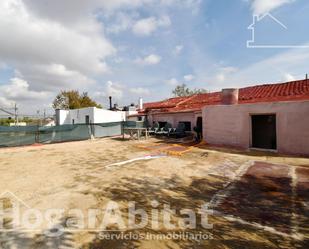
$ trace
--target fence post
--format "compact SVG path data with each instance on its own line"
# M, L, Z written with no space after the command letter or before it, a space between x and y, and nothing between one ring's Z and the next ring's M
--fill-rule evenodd
M121 127L123 139L124 139L125 135L124 130L125 121L123 120L121 123Z
M40 127L38 123L37 128L37 130L35 138L35 143L39 143L40 138L40 134L39 127Z
M92 137L94 140L95 136L95 127L94 123L91 123L91 131Z
M90 124L84 124L87 125L89 131L90 139L93 140L95 138L94 133L94 124L92 123L88 123Z

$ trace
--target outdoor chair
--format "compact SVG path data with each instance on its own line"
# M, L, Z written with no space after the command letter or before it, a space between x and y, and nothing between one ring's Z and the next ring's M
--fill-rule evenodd
M170 136L169 135L171 128L172 130L172 125L170 123L166 123L164 127L163 128L159 128L161 129L157 132L156 131L156 135Z
M173 135L176 131L176 128L169 128L168 131L168 136L169 136Z
M156 122L154 122L152 127L151 128L150 127L148 131L149 135L152 135L157 134L155 133L159 131L159 124Z
M166 134L165 133L164 127L160 128L156 131L158 132L155 132L155 135L160 135L158 136Z

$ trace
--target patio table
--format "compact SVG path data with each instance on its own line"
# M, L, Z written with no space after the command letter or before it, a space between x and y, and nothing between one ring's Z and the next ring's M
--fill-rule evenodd
M134 139L134 135L136 135L138 140L140 140L143 134L144 134L144 135L147 140L149 136L149 132L147 128L135 128L137 127L131 128L127 127L123 129L123 139L125 138L125 134L129 134L131 139Z

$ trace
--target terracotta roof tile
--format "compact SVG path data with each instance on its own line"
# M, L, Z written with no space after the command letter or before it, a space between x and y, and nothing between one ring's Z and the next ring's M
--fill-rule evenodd
M242 88L239 89L239 104L251 103L268 102L288 101L297 100L309 100L309 80L301 80L299 81L294 81L285 83L273 84L267 84L248 87ZM199 111L203 107L207 105L214 105L221 104L221 92L214 92L212 93L197 94L192 96L186 97L171 98L163 101L149 103L145 103L144 107L145 111L150 110L157 110L161 112L174 112L195 111Z

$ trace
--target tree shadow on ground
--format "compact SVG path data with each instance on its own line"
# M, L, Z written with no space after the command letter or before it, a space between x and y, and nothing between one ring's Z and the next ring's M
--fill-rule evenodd
M65 229L65 222L66 218L63 218L59 223L53 227L56 227L49 230L44 230L39 233L34 234L30 231L25 230L21 229L17 229L11 230L13 228L11 223L6 224L5 228L0 233L0 248L3 249L57 249L72 249L76 248L74 242L74 234L70 232L63 230L60 236L50 236L54 233L59 232L55 228L60 226L63 226ZM49 232L49 235L46 233Z
M102 189L100 193L96 196L98 199L103 196L117 202L127 203L128 202L136 202L136 208L143 208L150 215L153 208L152 201L155 200L161 204L169 204L172 209L176 209L176 218L184 218L178 211L181 209L190 209L197 212L203 203L209 202L216 193L222 189L227 180L226 178L210 176L202 178L192 178L191 184L185 184L178 176L174 176L168 180L155 181L151 178L144 178L140 179L124 177L110 188ZM267 225L291 235L291 192L289 188L290 180L289 178L270 177L263 179L259 177L249 176L245 176L239 182L234 183L230 194L218 208L223 214L235 216L249 222L255 222L262 225ZM203 228L199 221L196 229L187 229L186 232L195 233L209 233L213 234L213 239L209 240L172 240L173 245L165 243L159 247L153 242L156 248L247 248L305 248L307 241L296 241L290 237L287 237L249 225L225 219L224 216L218 216L214 215L210 217L210 223L214 224L214 228L210 230ZM84 245L83 248L99 249L108 248L153 248L151 247L144 247L144 241L138 240L126 241L128 240L118 240L112 241L96 239L92 242ZM150 225L140 230L126 232L164 234L168 232L167 229L155 230ZM174 230L174 232L179 232L179 230ZM123 212L126 213L125 207Z

